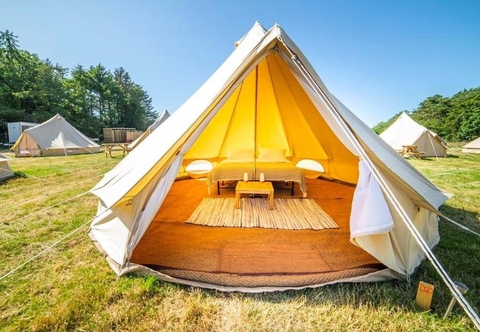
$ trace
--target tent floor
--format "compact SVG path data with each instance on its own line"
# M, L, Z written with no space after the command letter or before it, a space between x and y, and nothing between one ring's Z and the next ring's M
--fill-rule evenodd
M214 227L189 224L185 222L204 197L231 197L235 196L234 183L227 189L222 189L219 196L214 189L208 196L205 180L184 179L175 181L163 204L140 242L134 250L131 262L145 266L172 277L203 282L217 285L245 287L275 286L282 287L299 287L330 282L341 279L365 275L386 268L379 261L363 250L350 243L349 238L349 218L354 187L336 182L319 179L307 179L308 198L314 199L333 219L339 225L339 229L307 230L282 230L258 228ZM300 199L302 191L295 185L295 196L291 196L290 187L275 183L275 197Z

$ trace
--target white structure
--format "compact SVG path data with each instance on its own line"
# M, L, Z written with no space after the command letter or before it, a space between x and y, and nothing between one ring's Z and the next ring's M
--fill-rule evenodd
M467 153L480 153L480 137L478 137L478 138L469 143L464 146L463 147L462 152Z
M8 143L12 143L16 142L23 132L25 130L36 126L39 123L21 122L13 122L11 123L7 123L8 131Z
M10 167L8 163L9 158L1 154L0 155L0 181L10 178L14 176L14 174Z
M276 25L267 31L258 23L238 42L235 50L210 78L181 106L168 118L168 125L152 133L101 180L91 191L100 200L97 215L91 225L91 235L105 254L110 265L119 276L132 271L156 273L146 267L134 264L130 260L132 253L154 218L182 167L195 160L221 160L228 152L228 148L241 148L245 146L270 146L283 149L292 161L309 159L322 164L324 177L357 185L351 202L350 241L370 254L389 268L372 277L338 280L357 281L378 280L394 275L403 277L413 272L424 257L417 238L425 242L422 246L433 247L439 240L437 221L438 207L450 196L437 188L372 131L330 92L301 51L280 26ZM179 282L226 290L261 291L266 289L229 288L224 286L174 279ZM172 281L170 277L158 273L160 279ZM412 236L418 231L420 236Z
M45 156L68 155L74 154L95 153L101 151L101 147L79 131L70 124L61 116L58 114L43 123L24 131L20 137L12 147L16 157Z
M139 144L156 129L166 120L170 117L169 111L165 110L162 113L153 124L148 127L146 131L135 140L131 143L128 145L128 149L131 150L135 148Z
M416 145L424 157L445 157L447 154L447 150L446 143L435 133L414 121L410 116L404 112L397 119L397 120L382 133L381 132L380 137L399 153L402 149L402 146L409 145Z

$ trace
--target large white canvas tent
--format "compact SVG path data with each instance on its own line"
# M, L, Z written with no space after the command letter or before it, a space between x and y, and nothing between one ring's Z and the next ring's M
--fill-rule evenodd
M167 119L171 116L170 115L168 111L164 110L153 124L148 127L146 131L131 143L128 146L128 150L132 150L137 146L156 129Z
M9 158L1 154L0 155L0 181L5 180L14 176L14 174L10 167L8 163Z
M90 234L116 273L120 275L133 271L152 273L156 272L131 261L132 254L142 238L147 235L149 226L184 166L195 160L208 160L215 162L224 159L232 148L255 147L271 147L284 149L289 159L294 163L307 159L319 162L324 168L323 178L355 186L350 215L350 241L383 263L388 268L373 275L336 281L368 281L407 276L415 270L425 256L414 236L410 231L413 224L430 249L439 241L437 209L448 198L447 194L438 189L373 132L329 91L304 55L280 26L276 25L267 31L257 22L250 31L238 42L235 50L210 78L181 106L169 117L168 126L153 132L100 181L91 191L100 200L97 215L91 225ZM159 273L159 279L226 290L259 291L278 289L267 284L253 289L231 288L202 281L175 278ZM312 284L306 286L315 287L322 284Z
M414 121L408 114L404 112L398 117L396 121L380 134L380 137L388 143L391 147L400 152L402 150L402 146L409 145L416 145L424 157L445 157L447 154L447 150L446 143L435 133Z
M480 153L480 137L477 138L464 146L463 147L462 152L467 153Z
M79 131L57 113L54 117L32 128L26 129L12 147L16 157L45 156L53 156L92 153L96 153L101 151L101 146L96 143Z

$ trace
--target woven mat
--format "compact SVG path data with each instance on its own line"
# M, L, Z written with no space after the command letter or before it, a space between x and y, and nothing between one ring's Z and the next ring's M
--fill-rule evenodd
M211 226L230 227L256 227L278 229L288 229L292 230L307 229L318 230L328 228L338 228L338 226L328 214L312 199L274 199L275 206L274 210L269 210L268 198L241 198L241 209L234 209L234 198L204 198L200 204L186 222L188 223Z
M263 243L247 243L240 244L236 243L227 243L222 246L219 264L219 271L237 274L290 274L317 273L328 272L332 270L329 265L323 258L315 246L309 244L295 243L276 243L273 245L266 245ZM288 265L284 262L288 258Z

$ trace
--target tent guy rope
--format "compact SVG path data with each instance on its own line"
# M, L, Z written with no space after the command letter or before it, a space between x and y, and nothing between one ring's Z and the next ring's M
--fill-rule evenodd
M443 215L440 217L452 223L466 231L471 232L471 233L476 235L480 237L480 234L474 231L459 223L449 218L444 215Z
M63 201L39 210L35 211L31 213L21 217L8 222L9 223L3 223L5 224L0 227L1 228L5 227L13 223L26 218L34 214L41 212L46 211L52 208L63 204L64 203L68 202L85 195L89 193L88 191L83 193L82 193L73 197Z
M51 250L56 246L68 238L93 221L94 219L95 218L99 216L104 213L102 213L89 220L72 231L40 252L10 271L0 277L0 281L17 271L29 263L43 255ZM85 192L81 194L74 197L75 198L82 196L88 193L89 192ZM45 209L43 210L46 210L55 206L59 204L57 204L52 206ZM73 199L74 198L67 200L68 201Z
M0 277L0 281L4 279L15 272L34 260L39 257L53 249L56 246L74 234L79 230L81 229L94 220L92 219L90 220L89 220L85 223L60 239L52 244L42 251L21 264L7 273Z
M103 176L103 174L96 176L88 179L88 180L82 182L78 182L71 186L68 186L56 191L45 193L44 195L28 201L25 201L16 205L12 207L12 210L19 207L51 196L57 194L74 187L78 187L79 185L87 182L91 180L96 179ZM5 207L0 206L0 209L3 209ZM80 174L82 173L78 173L75 175ZM60 184L58 183L57 183L55 184Z

